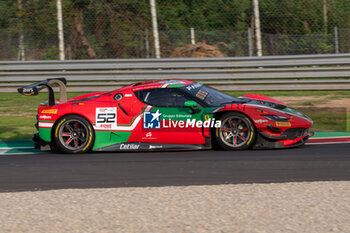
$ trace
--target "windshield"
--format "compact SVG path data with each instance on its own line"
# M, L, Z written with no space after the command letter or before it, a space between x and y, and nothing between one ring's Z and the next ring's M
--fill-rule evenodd
M217 90L203 85L199 83L193 83L193 84L183 87L179 88L181 89L187 93L188 93L196 99L205 104L211 106L219 106L224 103L227 103L239 101L239 99L224 93Z

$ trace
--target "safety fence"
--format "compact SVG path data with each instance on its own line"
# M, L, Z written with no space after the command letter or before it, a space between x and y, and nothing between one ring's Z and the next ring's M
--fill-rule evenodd
M247 90L350 90L350 53L346 54L308 55L278 56L247 57L201 58L174 58L152 59L112 59L90 60L40 61L0 61L0 92L16 92L17 88L38 81L49 78L65 77L68 81L68 92L109 91L133 82L158 79L186 79L195 80L221 90L230 91Z

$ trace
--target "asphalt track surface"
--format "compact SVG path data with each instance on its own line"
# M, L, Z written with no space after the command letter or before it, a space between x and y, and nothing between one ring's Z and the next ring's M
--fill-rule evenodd
M0 157L0 192L27 191L74 188L93 188L167 186L257 183L308 181L339 181L350 180L350 143L343 144L309 145L294 149L237 151L233 152L225 151L195 151L173 152L105 153L95 153L75 155L59 154L2 155Z

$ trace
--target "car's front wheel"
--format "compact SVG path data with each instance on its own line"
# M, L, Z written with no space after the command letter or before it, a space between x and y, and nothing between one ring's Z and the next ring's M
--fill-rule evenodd
M87 152L91 150L94 143L94 132L90 123L84 118L80 116L76 115L69 115L63 117L59 119L54 129L53 139L57 148L61 151L65 153L80 153Z
M256 135L256 131L254 126L252 122L248 117L243 114L236 112L230 112L225 114L220 117L221 123L221 127L216 129L216 135L215 133L216 140L220 147L227 150L242 150L251 148L255 142Z

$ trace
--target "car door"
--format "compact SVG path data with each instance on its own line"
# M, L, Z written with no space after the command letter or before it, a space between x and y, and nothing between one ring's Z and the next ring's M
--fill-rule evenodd
M152 108L148 111L144 111L143 118L142 136L140 141L144 142L161 143L192 144L205 144L205 139L202 130L202 126L196 122L198 121L202 121L203 109L200 105L196 106L188 107L185 106L185 102L191 101L194 102L192 98L177 88L160 88L156 89L149 89L140 91L136 94L140 101L152 106Z

